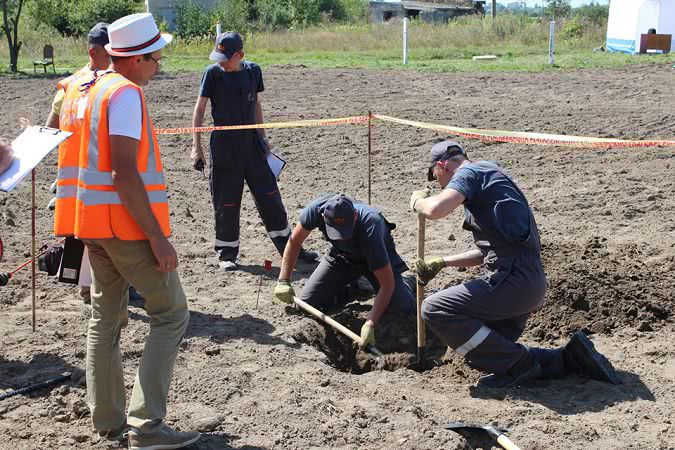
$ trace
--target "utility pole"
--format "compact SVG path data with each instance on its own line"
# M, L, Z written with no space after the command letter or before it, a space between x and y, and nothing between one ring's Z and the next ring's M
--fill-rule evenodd
M494 19L496 16L496 0L492 0L491 3L491 17Z

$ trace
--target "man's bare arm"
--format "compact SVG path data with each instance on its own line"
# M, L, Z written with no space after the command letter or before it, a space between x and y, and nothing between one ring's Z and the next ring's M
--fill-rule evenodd
M290 280L303 244L306 239L312 231L304 228L301 224L297 224L294 229L288 241L284 252L279 276L279 280Z
M55 129L59 129L59 116L52 111L51 111L46 122L46 127L55 128Z
M192 122L192 127L201 127L203 123L207 102L210 101L208 97L199 96L196 102L193 113ZM191 153L193 168L197 168L198 160L204 162L204 155L201 140L201 133L194 132L193 135L193 143Z
M479 249L474 249L456 255L448 256L443 257L444 262L446 267L469 267L476 266L482 264L484 257L483 253Z
M418 213L424 215L425 217L433 220L445 217L451 213L465 201L464 195L453 189L445 189L438 194L430 197L420 199L416 201L415 208Z
M373 325L377 325L377 324L381 317L388 307L395 289L395 281L390 262L384 267L373 272L379 284L379 289L374 300L373 306L369 312L368 319Z

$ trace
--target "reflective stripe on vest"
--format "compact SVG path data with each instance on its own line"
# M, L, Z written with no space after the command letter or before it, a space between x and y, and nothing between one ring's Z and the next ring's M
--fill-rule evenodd
M156 138L143 94L140 88L117 73L109 73L97 80L91 88L85 113L83 127L84 133L81 145L76 194L77 198L76 211L75 236L86 239L118 238L124 240L138 240L147 239L145 234L127 211L115 189L110 162L110 138L107 133L109 127L107 114L110 98L122 89L134 89L140 94L143 118L141 137L136 158L138 173L145 187L145 191L153 213L166 237L170 234L169 224L168 199L160 158L155 142Z
M122 203L118 193L114 191L102 191L79 188L77 191L77 197L84 205L89 206L101 205L105 204L112 205L121 205ZM168 200L166 191L162 190L156 191L148 191L147 194L150 203L166 203Z
M71 137L59 146L57 184L54 220L54 233L58 236L70 236L74 235L75 209L75 201L77 189L79 167L79 155L81 143L81 134L82 119L77 117L79 106L87 94L78 90L82 83L89 80L93 77L93 73L86 66L74 74L60 81L57 85L58 89L63 89L64 97L59 116L59 128L63 131L68 131L73 133Z

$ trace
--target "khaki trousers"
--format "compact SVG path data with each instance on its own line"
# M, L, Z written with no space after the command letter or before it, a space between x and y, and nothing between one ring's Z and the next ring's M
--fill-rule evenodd
M94 428L103 433L121 428L126 424L139 429L144 433L151 433L158 428L166 414L167 397L179 346L188 324L189 314L186 299L177 272L166 273L157 271L157 263L148 241L124 241L116 239L84 240L88 249L92 273L91 300L92 311L88 326L86 378L89 404ZM135 379L128 414L125 418L126 397L120 346L121 330L128 324L128 290L130 282L145 299L145 309L150 318L150 328Z

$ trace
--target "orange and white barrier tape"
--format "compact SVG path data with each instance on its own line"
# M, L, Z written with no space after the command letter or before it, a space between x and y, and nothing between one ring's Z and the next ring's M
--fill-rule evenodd
M312 127L364 123L368 122L370 116L358 116L330 119L306 120L286 122L265 123L260 124L225 126L192 127L174 128L164 128L156 129L156 134L189 134L197 132L201 133L205 132L231 130L260 129L284 128L305 127Z
M599 148L616 148L670 146L675 146L675 140L648 140L640 141L564 135L494 130L455 127L401 119L385 115L373 114L373 118L385 121L427 129L458 136L485 141L507 142L525 144Z
M483 141L516 143L523 144L565 146L581 148L632 148L666 146L675 146L675 140L625 140L593 137L510 131L455 127L404 119L378 114L367 115L328 119L305 120L245 125L196 127L164 128L155 129L158 135L202 133L213 131L257 129L273 129L303 127L312 127L366 123L370 120L374 119L436 131L442 133Z

